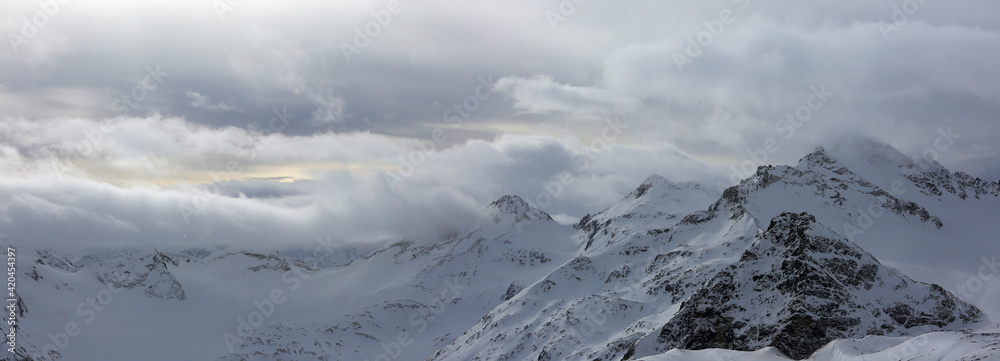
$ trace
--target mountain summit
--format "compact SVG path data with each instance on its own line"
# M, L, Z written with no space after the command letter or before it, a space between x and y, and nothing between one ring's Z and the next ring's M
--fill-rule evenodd
M517 222L527 222L540 220L549 221L555 221L547 213L532 207L520 197L515 195L504 195L490 204L488 208L491 211L496 223L501 219L507 218Z
M961 329L981 319L981 312L938 286L915 281L882 264L861 248L821 225L808 213L783 213L771 221L768 227L738 261L720 272L681 306L680 311L662 329L640 341L636 356L661 353L676 347L688 349L721 348L750 351L770 346L795 359L803 359L831 341L837 339L862 338L869 335L908 335L934 329Z
M912 161L888 146L869 141L849 149L820 146L793 165L769 165L724 191L652 175L610 207L587 215L574 225L562 225L518 196L504 195L484 208L483 218L463 230L413 239L394 240L370 252L329 246L260 252L198 249L170 252L159 249L101 249L61 255L52 250L21 250L17 292L21 300L18 348L3 360L44 359L116 359L173 360L181 359L250 360L576 360L695 360L748 359L786 361L790 358L907 360L922 355L938 360L987 359L1000 353L1000 326L985 322L1000 319L999 290L984 284L988 271L997 271L995 237L1000 184ZM150 327L177 336L167 345L154 333L135 333ZM84 332L62 339L67 322L76 322ZM131 347L123 351L120 339L128 339Z

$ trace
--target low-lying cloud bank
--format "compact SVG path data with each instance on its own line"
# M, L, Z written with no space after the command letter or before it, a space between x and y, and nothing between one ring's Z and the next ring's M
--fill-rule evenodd
M176 118L150 117L98 121L83 119L50 120L45 123L9 118L1 121L6 143L0 146L5 172L0 181L0 225L11 242L69 249L101 245L195 245L244 244L258 246L305 244L323 236L342 242L378 242L413 237L428 237L468 227L479 218L484 206L502 194L517 194L567 222L616 201L650 173L674 174L677 179L707 181L719 173L667 145L652 147L617 143L610 138L585 144L571 137L504 135L491 141L473 140L448 148L428 148L428 143L367 133L329 133L295 136L230 128L213 129Z

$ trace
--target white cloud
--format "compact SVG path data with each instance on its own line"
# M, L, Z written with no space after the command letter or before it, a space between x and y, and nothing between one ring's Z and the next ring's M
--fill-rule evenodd
M974 27L932 26L920 21L911 21L889 41L883 40L876 22L862 22L806 28L757 15L742 19L724 32L680 71L672 59L677 54L688 56L689 41L683 36L667 38L659 42L625 47L610 57L603 72L607 90L637 97L663 97L741 108L747 107L778 108L798 101L795 96L811 84L825 83L843 92L840 96L857 103L876 102L903 98L926 98L937 92L965 93L994 102L1000 101L1000 71L984 68L983 57L958 55L979 53L1000 42L1000 33Z
M98 120L76 118L35 121L19 118L0 118L0 144L6 144L22 169L36 169L35 163L57 160L89 170L97 179L118 178L124 175L143 181L171 181L204 182L208 171L225 171L230 164L240 165L244 176L280 175L284 171L335 169L362 171L373 171L385 166L389 157L401 153L417 144L416 140L390 137L364 132L349 134L326 133L297 136L276 133L268 129L250 130L233 127L212 128L179 118L155 116L146 118L121 118ZM308 174L292 173L297 178Z
M223 112L236 110L232 104L225 102L220 102L213 104L211 100L206 96L194 91L189 91L184 94L191 100L191 106L195 108L208 110L214 112Z
M512 76L498 79L493 90L509 94L514 100L514 108L521 112L531 114L540 114L561 113L576 117L598 117L612 114L635 113L641 109L642 104L637 100L612 91L595 87L584 87L559 84L550 77L546 76L537 76L528 78Z
M309 93L309 99L312 100L317 107L313 112L309 123L315 126L340 123L343 121L343 111L345 104L344 100L331 91L326 91Z
M405 235L460 224L464 214L502 194L519 194L534 203L558 171L572 172L573 180L547 209L564 221L614 202L652 172L677 180L708 181L747 159L746 152L768 138L779 138L781 148L767 162L792 162L831 135L854 132L872 135L904 150L918 151L948 124L963 136L941 160L947 167L999 178L996 114L1000 103L1000 71L993 63L1000 37L996 2L954 6L928 4L885 41L877 22L891 17L893 0L793 3L752 2L681 74L672 60L731 0L692 3L636 2L585 2L553 32L544 15L554 4L517 0L495 5L434 2L406 8L349 64L344 63L339 42L350 42L380 4L338 2L305 7L261 3L240 6L221 23L209 3L195 1L143 4L104 1L100 6L66 6L33 38L25 55L0 50L0 106L8 117L0 118L0 220L22 239L65 243L82 234L87 242L163 242L200 237L220 242L313 238L316 232L366 240ZM111 111L111 94L126 93L144 77L144 67L158 65L171 74L140 106L163 115L104 119ZM482 101L443 142L421 151L446 109L472 95L480 76L495 74L494 95ZM809 99L811 87L825 84L836 96L786 140L774 123ZM195 225L178 221L178 207L206 190L218 191ZM15 2L0 27L4 34L20 31L21 19L39 10L37 2ZM617 115L631 128L597 152L602 122ZM383 175L411 157L420 160L397 192L390 191ZM274 109L285 109L301 118L271 124ZM204 186L220 176L237 179L218 189ZM594 154L582 168L574 159L580 154Z
M177 118L120 118L108 123L83 119L51 120L44 125L22 119L4 118L0 127L2 166L10 171L0 177L0 226L19 239L61 247L82 247L103 244L249 243L256 244L305 241L330 234L341 241L368 242L430 235L470 225L484 205L504 194L518 194L538 206L539 195L548 192L553 201L541 207L566 219L607 206L632 190L642 179L655 171L678 180L706 180L718 173L666 146L650 147L612 143L597 150L572 137L504 135L493 141L474 140L448 149L428 150L413 140L362 133L297 136L258 133L234 128L213 129ZM393 191L384 176L418 153L422 159ZM306 168L310 178L283 184L267 177ZM151 185L155 179L178 179L193 173L202 175L201 182ZM555 194L545 185L561 172L570 172L573 182L561 185ZM86 137L103 126L108 130L92 141ZM123 175L140 178L140 182L117 182ZM89 144L89 153L76 152L79 143ZM253 173L268 168L270 173Z

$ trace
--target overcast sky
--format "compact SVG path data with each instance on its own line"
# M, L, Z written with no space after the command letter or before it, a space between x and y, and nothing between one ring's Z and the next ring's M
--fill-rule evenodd
M566 223L611 205L654 172L672 180L724 184L741 164L791 164L817 146L860 134L890 144L908 155L919 156L944 132L956 135L954 143L936 156L948 168L992 180L1000 179L1000 21L997 1L841 1L837 2L532 0L486 1L385 0L294 3L255 1L14 1L0 5L0 122L0 235L18 242L64 247L109 244L280 244L326 237L345 242L371 242L427 235L469 224L484 205L504 194L517 194Z

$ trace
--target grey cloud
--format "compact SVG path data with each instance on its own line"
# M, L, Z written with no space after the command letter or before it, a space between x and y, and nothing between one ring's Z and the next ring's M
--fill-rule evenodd
M189 91L184 94L191 100L191 106L196 108L205 109L211 112L222 112L234 110L234 106L226 102L222 102L214 103L209 97L194 91Z
M301 6L245 2L220 17L208 2L180 1L164 5L111 2L72 3L61 8L17 54L9 44L0 45L0 162L4 168L2 209L13 234L23 239L57 242L135 241L168 242L185 238L257 241L314 237L313 233L333 233L345 239L381 239L458 226L464 215L502 194L516 193L535 203L561 171L573 176L545 210L567 220L613 203L649 174L714 183L771 137L781 146L766 163L789 163L832 137L858 133L882 140L910 154L919 154L943 127L963 135L940 160L946 166L992 179L1000 178L997 114L1000 74L995 65L1000 34L996 2L926 3L900 23L892 23L897 0L792 3L771 1L631 2L586 1L552 28L545 12L557 10L560 2L517 0L495 5L447 1L403 2L403 9L347 63L342 50L385 4L380 2L337 2ZM210 188L184 176L223 172L234 161L242 171L220 191L199 222L177 227L177 206ZM680 71L673 60L727 8L736 18ZM823 87L836 94L792 132L778 123L808 102L814 87ZM16 1L0 13L2 34L19 34L25 18L40 10L37 2ZM114 104L141 84L150 66L170 74L124 115ZM448 110L474 95L481 78L492 78L493 89L458 126L446 122ZM390 190L383 176L416 151L426 157L398 192ZM605 120L617 117L630 128L596 153ZM55 160L80 162L62 181L47 180ZM125 185L132 179L172 179L180 184L153 186ZM108 120L116 126L113 132L93 132ZM594 155L581 168L579 154ZM444 129L445 139L434 139L435 129ZM85 155L76 147L95 142ZM72 197L94 191L102 197ZM94 181L104 175L120 183ZM433 140L431 152L420 150Z
M563 113L573 117L580 117L607 116L611 114L625 114L638 112L642 106L639 101L607 90L593 87L583 87L559 84L549 77L545 76L538 76L530 78L506 77L497 80L494 90L507 93L515 100L514 108L525 113L536 114Z

